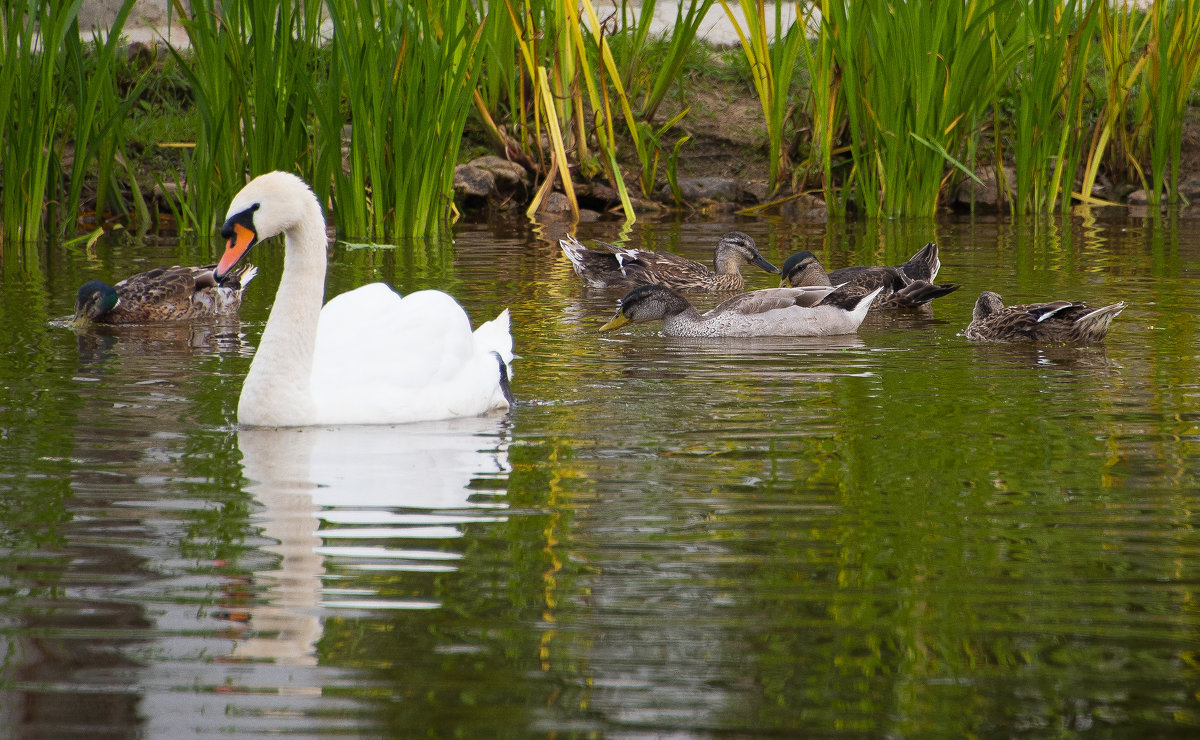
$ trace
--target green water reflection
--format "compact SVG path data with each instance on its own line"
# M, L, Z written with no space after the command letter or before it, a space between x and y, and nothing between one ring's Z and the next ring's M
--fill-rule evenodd
M1200 220L1108 217L1104 219L803 224L760 222L641 224L632 239L703 259L715 236L734 227L752 234L772 263L809 248L828 266L901 261L932 237L942 245L942 280L965 286L924 313L869 318L857 336L816 340L697 341L660 338L651 328L599 336L618 296L583 290L554 243L556 226L460 225L454 243L332 249L329 294L382 278L406 291L435 286L456 294L476 320L513 309L518 407L505 416L409 429L259 434L236 429L236 399L283 263L268 250L239 322L76 335L59 325L79 284L164 264L210 260L216 244L117 240L88 253L53 247L3 255L0 289L0 596L0 713L19 718L17 735L86 731L171 737L195 734L558 736L1194 736L1200 723L1196 516L1200 446ZM981 289L1015 300L1056 297L1129 302L1102 348L975 345L959 336ZM585 224L579 236L612 240L616 226ZM746 274L752 287L767 287L771 276Z

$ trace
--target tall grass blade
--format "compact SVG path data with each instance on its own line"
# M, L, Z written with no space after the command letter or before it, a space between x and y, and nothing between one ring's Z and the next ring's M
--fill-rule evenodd
M795 3L795 19L785 30L782 13L784 2L774 3L773 43L769 42L765 0L738 0L746 22L744 30L726 0L719 0L734 27L751 68L753 83L761 104L768 136L769 182L773 193L790 170L787 150L783 145L783 127L789 115L791 83L801 55L806 46L804 15L799 2Z
M1142 87L1147 113L1139 134L1149 152L1151 176L1147 194L1150 203L1157 204L1164 194L1171 203L1179 201L1180 169L1182 142L1182 127L1188 104L1200 70L1200 0L1177 0L1173 2L1155 2L1149 10L1150 37Z
M840 217L845 215L845 200L835 182L833 172L833 157L836 144L845 125L845 109L840 92L841 76L834 59L832 36L816 20L819 14L818 7L814 3L803 18L805 33L800 34L800 45L808 72L809 84L808 107L812 130L809 161L818 164L822 177L822 190L829 214ZM807 29L815 26L820 31L810 40Z
M1029 4L1024 13L1021 36L1025 49L1015 69L1010 86L1013 96L1011 114L1005 119L1011 122L1012 151L1016 170L1016 195L1013 207L1017 213L1048 212L1069 201L1082 154L1084 97L1087 87L1087 67L1093 43L1098 33L1098 12L1104 0L1039 0Z
M329 0L328 6L334 30L332 80L346 95L352 129L347 172L339 168L334 174L333 210L340 234L376 240L440 233L449 226L453 211L453 173L479 67L478 47L487 23L478 24L471 0L451 0L396 4L382 0ZM336 114L328 108L322 112L322 146L330 147ZM341 146L339 126L337 146Z
M0 226L0 244L8 240L27 243L38 241L44 233L47 196L60 200L63 193L50 191L50 182L62 182L62 151L58 137L65 98L60 59L67 34L77 32L76 17L82 1L44 2L37 0L12 0L0 7L0 124L0 209L4 223Z
M1081 192L1085 197L1090 197L1101 167L1105 162L1116 177L1126 178L1135 171L1141 180L1140 167L1130 154L1132 146L1127 121L1127 110L1133 90L1147 61L1147 56L1142 46L1150 16L1142 16L1128 0L1119 3L1114 1L1099 12L1099 34L1104 73L1104 101L1103 111L1094 131L1091 145L1087 157Z
M947 155L958 158L971 150L987 105L1015 62L1018 44L1013 41L1020 20L1022 3L1015 0L980 1L972 0L944 4L916 3L850 3L845 0L826 0L821 4L822 22L820 32L830 38L832 58L840 73L840 93L847 112L857 204L869 216L932 216L936 211L946 178Z
M225 204L249 177L276 169L295 171L314 180L310 162L314 143L309 124L313 118L310 79L316 72L314 57L319 41L320 3L298 5L280 0L192 0L185 10L181 0L171 0L189 40L189 51L170 49L192 90L193 102L202 124L183 176L185 205L179 211L186 219L179 227L209 233L223 214ZM315 180L318 192L328 187Z
M132 0L127 0L119 10L107 32L93 34L92 42L85 46L76 27L64 37L64 70L75 121L72 141L73 159L59 227L60 235L64 236L75 229L85 181L90 177L96 188L95 206L99 220L108 209L145 223L146 209L135 177L123 179L130 188L133 204L126 204L121 197L118 174L131 175L123 153L126 134L124 127L132 108L139 102L142 92L150 81L151 66L145 66L131 88L124 92L118 87L119 58L121 54L120 37L133 5Z

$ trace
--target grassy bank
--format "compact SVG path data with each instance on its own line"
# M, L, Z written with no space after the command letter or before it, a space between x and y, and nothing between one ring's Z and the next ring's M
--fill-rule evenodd
M1183 127L1195 105L1200 58L1200 0L1155 3L1144 13L1126 4L1075 0L964 0L951 10L920 3L852 3L830 0L797 7L794 26L761 0L686 0L678 4L675 32L664 38L650 34L653 0L601 16L588 0L504 0L500 2L332 0L300 10L278 0L203 0L174 7L187 33L188 49L128 47L118 43L131 0L105 39L79 39L78 1L20 0L1 9L0 93L16 103L0 111L0 240L73 239L113 224L209 232L246 176L270 169L294 170L313 183L342 235L381 241L444 230L456 215L452 185L454 164L486 149L520 163L537 178L530 213L556 188L574 201L576 187L593 181L608 185L613 213L636 219L638 199L679 200L678 177L713 159L741 161L742 174L766 179L769 200L819 191L832 217L930 215L947 206L956 184L990 169L1000 180L1001 206L1015 213L1050 212L1142 187L1151 203L1179 201L1185 152ZM736 17L741 48L714 48L695 35L701 17L715 6Z

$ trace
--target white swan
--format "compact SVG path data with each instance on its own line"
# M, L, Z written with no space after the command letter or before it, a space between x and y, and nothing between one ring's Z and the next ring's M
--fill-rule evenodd
M257 243L282 233L285 245L284 267L274 304L242 389L238 409L239 423L254 426L301 426L323 424L384 424L473 416L510 405L509 366L513 358L508 309L473 333L465 311L452 297L440 291L423 290L402 298L384 283L373 283L337 296L322 308L327 257L325 222L317 197L301 179L286 172L273 172L256 177L234 197L221 232L229 243L214 272L219 280Z

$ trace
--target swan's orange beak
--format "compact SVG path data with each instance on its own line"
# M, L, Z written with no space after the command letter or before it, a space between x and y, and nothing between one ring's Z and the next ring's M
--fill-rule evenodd
M257 241L257 235L253 229L236 222L232 227L232 234L228 238L226 249L218 263L214 273L218 280L224 277Z

